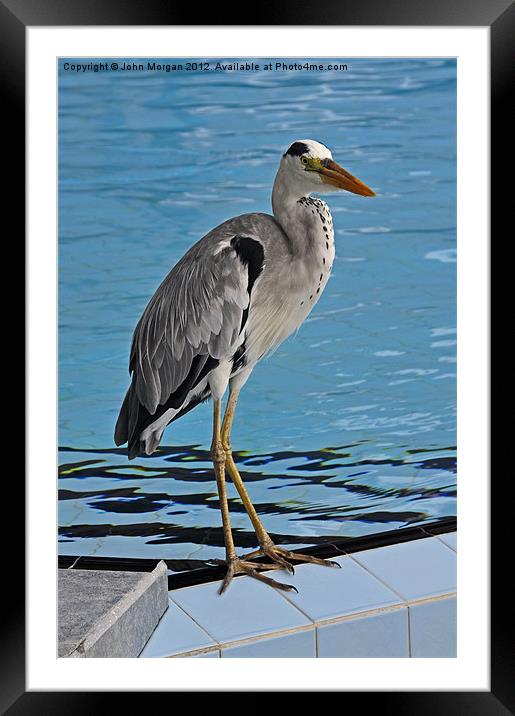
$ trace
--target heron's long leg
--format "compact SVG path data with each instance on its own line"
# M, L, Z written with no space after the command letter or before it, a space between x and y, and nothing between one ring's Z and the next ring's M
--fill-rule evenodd
M234 418L236 404L239 393L238 389L230 392L221 431L221 441L225 456L225 465L238 492L248 514L258 538L260 549L245 555L243 559L250 559L256 556L265 555L269 557L278 565L293 573L294 569L287 559L318 564L326 566L339 567L339 563L293 552L276 546L263 526L251 501L233 458L230 440L230 434Z
M271 541L269 536L261 522L253 505L234 461L230 441L230 434L234 418L236 403L238 398L239 392L235 390L230 393L227 404L222 426L221 437L222 446L225 452L226 464L228 471L248 514L260 543L264 542Z
M225 481L225 474L226 454L221 441L220 422L221 405L220 400L214 399L213 437L211 450L218 490L226 551L226 558L227 572L219 591L220 594L224 592L235 574L244 573L279 589L296 591L294 587L278 582L264 575L259 574L255 569L274 569L280 566L276 564L260 565L252 564L236 556L231 528Z
M221 443L220 430L220 424L221 404L220 400L214 400L213 431L213 436L211 448L211 453L213 461L219 497L223 528L225 546L226 550L226 559L229 561L235 557L235 551L230 522L225 480L225 452Z

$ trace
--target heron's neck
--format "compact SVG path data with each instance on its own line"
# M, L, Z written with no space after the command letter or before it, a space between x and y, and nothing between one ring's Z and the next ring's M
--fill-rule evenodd
M280 170L279 170L275 179L272 194L272 208L274 217L290 240L300 239L301 235L305 235L307 228L307 217L303 207L298 203L301 198L309 195L309 191L307 187L303 188L293 185L287 173Z
M320 219L321 211L312 206L313 202L321 206L322 202L316 202L309 199L301 201L304 197L309 197L311 186L301 187L297 184L293 184L288 172L284 172L279 169L274 184L272 194L272 206L274 217L285 233L288 239L292 253L299 255L310 253L321 242L325 243L327 238L323 229L323 224ZM330 215L327 206L323 204L326 217L330 219ZM332 219L330 223L332 233Z

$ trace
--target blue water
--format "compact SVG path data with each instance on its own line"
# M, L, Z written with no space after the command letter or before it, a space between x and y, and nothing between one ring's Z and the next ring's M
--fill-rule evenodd
M456 218L455 214L456 120L456 65L453 59L346 60L346 72L65 72L61 60L59 75L59 335L60 553L65 554L165 557L181 570L224 555L216 488L208 453L211 425L211 404L202 405L167 429L160 454L128 463L123 450L113 448L113 428L128 382L128 354L133 328L154 290L181 255L206 232L230 216L253 211L270 211L270 190L281 154L295 139L316 138L330 147L336 160L378 192L373 200L344 193L327 196L335 224L337 258L326 291L301 330L256 368L240 399L232 440L242 476L269 532L283 544L313 544L340 536L363 535L456 514ZM232 484L228 488L236 546L255 545L252 529Z

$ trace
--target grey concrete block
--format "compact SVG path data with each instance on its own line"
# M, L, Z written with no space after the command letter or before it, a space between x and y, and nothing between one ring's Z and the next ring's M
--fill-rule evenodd
M65 657L105 658L110 657L138 657L168 606L167 575L167 566L162 560L151 573L140 573L115 571L62 569L58 570L58 656Z

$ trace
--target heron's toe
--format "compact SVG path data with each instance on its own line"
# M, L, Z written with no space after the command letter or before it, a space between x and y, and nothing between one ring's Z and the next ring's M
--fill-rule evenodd
M240 574L244 574L275 588L285 591L290 591L299 592L294 586L277 581L257 571L258 570L280 569L282 565L274 563L270 564L254 564L238 557L234 557L224 561L218 559L216 561L227 565L227 571L223 581L218 591L220 595L224 593L235 575Z
M244 556L243 559L251 559L260 556L265 556L273 560L281 568L287 569L292 574L294 574L294 569L292 564L288 561L309 563L334 568L341 568L340 564L334 561L294 552L267 542L261 545L260 549ZM261 562L255 567L262 567Z

